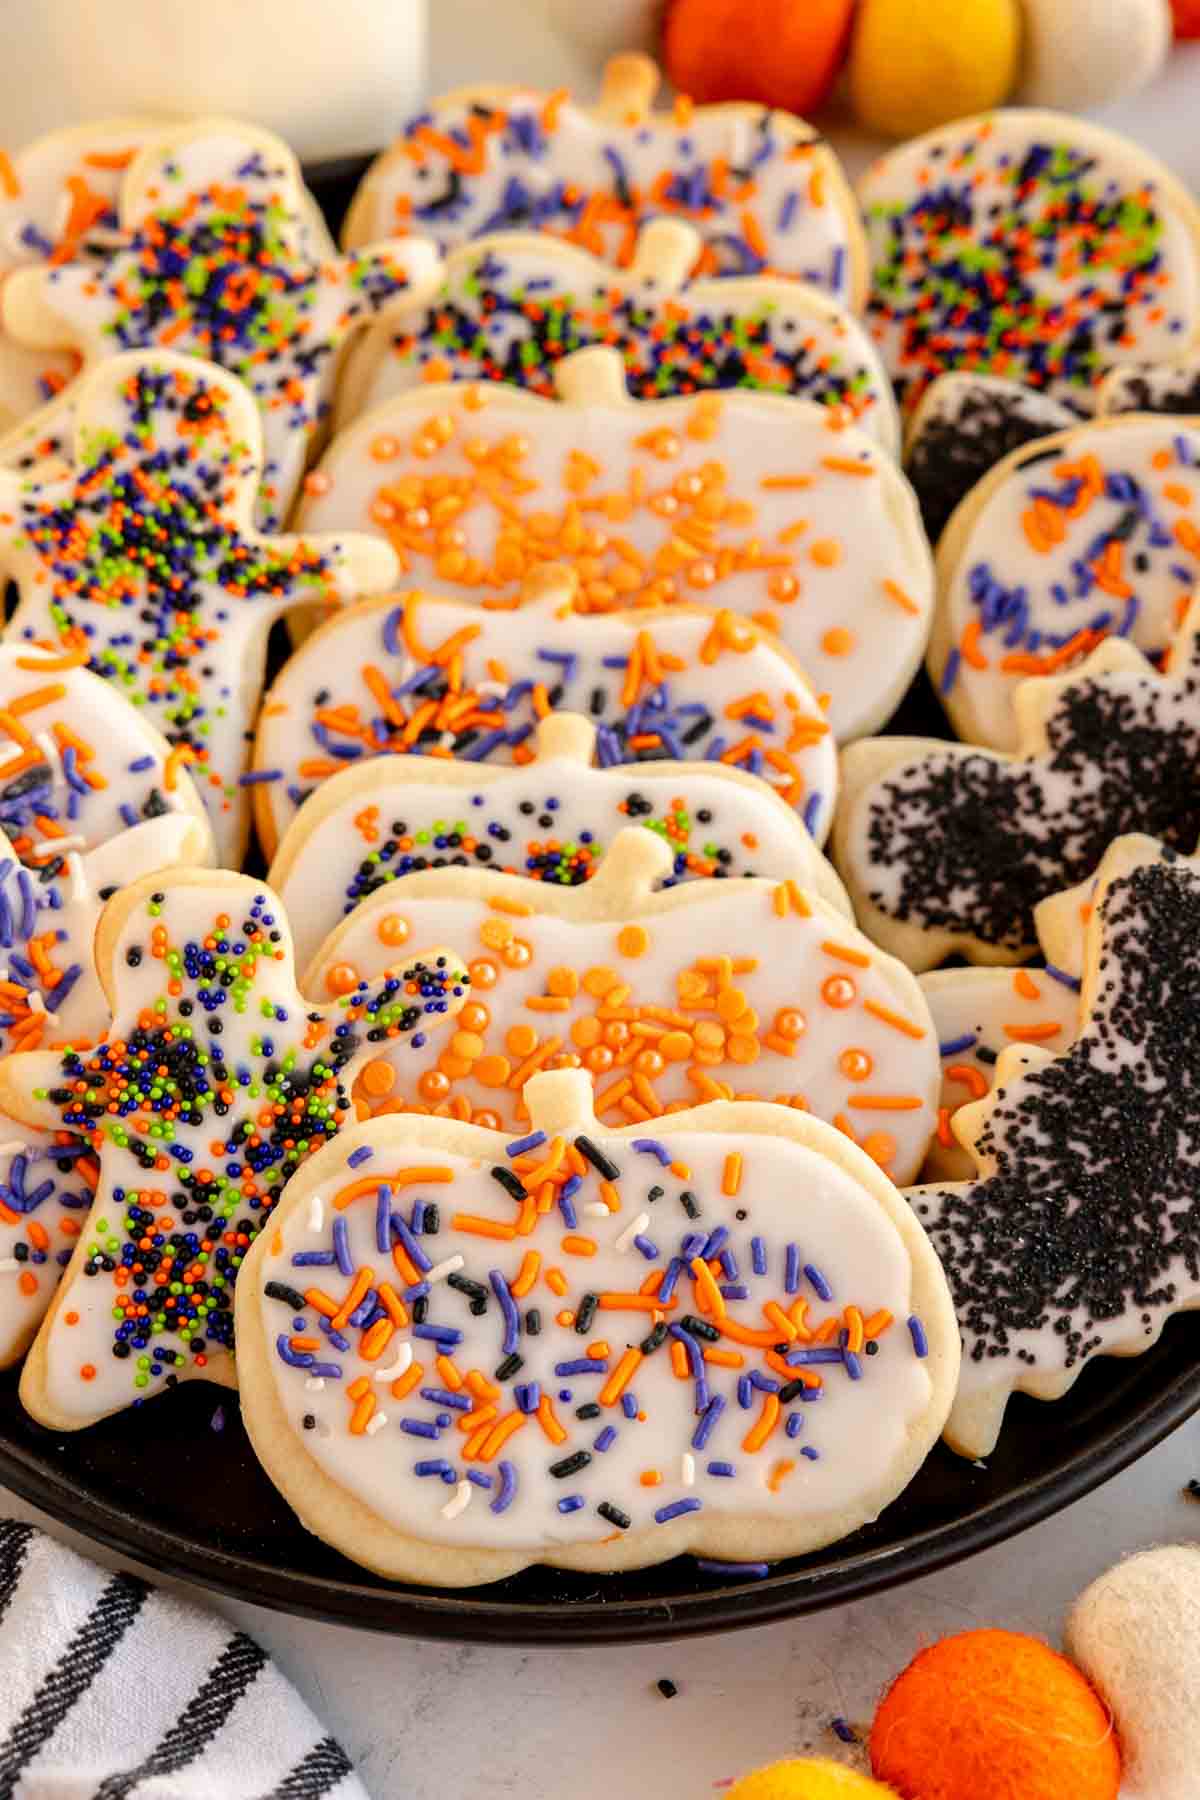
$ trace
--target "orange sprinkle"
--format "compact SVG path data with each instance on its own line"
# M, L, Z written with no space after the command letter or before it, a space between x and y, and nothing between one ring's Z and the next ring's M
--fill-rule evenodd
M731 1152L726 1155L723 1168L722 1183L722 1194L728 1197L735 1197L740 1189L742 1177L742 1157L740 1153Z
M768 1394L764 1396L762 1409L758 1419L745 1436L742 1445L743 1450L749 1453L754 1453L761 1449L775 1428L781 1413L780 1402L776 1394Z

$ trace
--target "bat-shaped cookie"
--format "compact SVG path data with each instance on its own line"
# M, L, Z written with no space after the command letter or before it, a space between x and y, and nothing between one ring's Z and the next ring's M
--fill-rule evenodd
M1192 847L1200 833L1200 605L1192 603L1160 673L1126 641L1109 638L1070 674L1026 680L1016 691L1020 750L1014 755L934 740L879 738L848 747L842 758L843 789L835 831L835 857L864 930L920 972L956 952L984 963L1018 963L1038 951L1033 908L1048 896L1091 875L1112 838L1135 829L1153 833L1175 848Z
M882 728L901 699L927 646L933 603L933 566L911 491L892 459L864 432L781 395L709 392L670 400L629 401L616 348L596 347L569 355L555 369L559 406L533 394L462 381L398 394L340 433L308 480L298 523L306 530L364 530L387 538L410 581L489 603L513 598L527 570L552 560L570 560L580 573L579 612L701 603L747 614L776 633L828 700L828 716L839 741Z
M145 138L122 177L116 204L119 230L98 242L83 235L68 256L22 270L7 279L2 294L4 330L26 347L76 351L88 367L121 351L160 347L199 355L241 377L255 396L262 422L266 458L258 501L258 522L275 530L287 519L299 480L330 409L341 358L351 340L381 306L408 288L423 293L434 287L439 260L433 246L421 238L364 248L343 259L314 255L308 198L294 154L275 135L237 121L211 118L161 126ZM50 409L30 420L17 439L70 434L71 388Z
M75 422L70 469L0 473L0 567L19 589L19 605L4 630L7 643L28 647L48 642L74 654L85 652L90 669L114 683L191 761L211 814L220 857L230 866L239 862L248 824L247 790L240 785L248 759L247 733L258 708L269 626L290 609L352 599L390 586L397 563L386 544L361 536L313 538L260 535L250 520L263 462L258 412L248 391L235 377L197 359L148 350L100 362L74 389Z
M294 1180L242 1269L236 1301L242 1414L262 1464L306 1526L354 1560L391 1578L459 1587L500 1579L534 1562L599 1572L642 1567L690 1550L710 1575L766 1574L758 1559L812 1551L874 1518L914 1475L936 1438L953 1396L959 1353L953 1310L936 1260L917 1222L869 1159L820 1121L765 1105L716 1103L616 1131L593 1116L587 1079L564 1071L529 1082L530 1127L515 1139L455 1121L409 1116L370 1120L319 1151Z
M524 1083L543 1067L583 1066L596 1081L596 1115L607 1124L652 1122L674 1107L716 1098L778 1101L835 1123L898 1181L913 1178L935 1127L940 1073L935 1033L916 981L813 890L760 878L658 890L674 859L658 835L628 827L616 836L593 881L574 889L473 870L427 870L365 899L321 947L304 977L305 992L331 995L371 977L401 944L429 941L430 933L454 944L472 971L472 992L457 1032L421 1065L385 1054L363 1071L357 1094L376 1111L427 1108L503 1128L522 1124Z
M721 763L657 761L597 767L595 726L579 714L550 713L539 722L530 741L534 759L521 766L470 763L456 758L384 756L357 762L321 783L287 828L271 865L269 881L291 913L298 965L305 967L326 935L368 895L416 871L446 867L487 868L573 888L596 875L616 830L638 823L662 837L673 853L665 885L699 879L763 875L813 888L849 918L851 908L840 882L797 815L762 779Z
M296 988L290 934L283 908L263 883L228 873L173 868L125 885L102 917L95 958L112 1010L111 1030L98 1045L12 1055L0 1062L0 1110L40 1130L65 1130L87 1142L99 1167L96 1195L63 1280L22 1373L22 1399L33 1416L57 1429L75 1429L189 1378L232 1381L233 1286L244 1255L289 1177L311 1152L335 1135L349 1116L348 1085L366 1058L387 1043L404 1043L413 1054L461 1008L468 987L460 960L449 950L393 958L390 972L322 1004L309 1005Z
M764 777L801 816L817 843L825 841L836 793L837 759L830 728L816 694L793 658L761 628L731 613L690 606L576 616L577 576L562 565L543 565L526 577L520 606L495 610L430 595L382 597L333 616L291 657L264 700L255 744L253 786L258 834L270 854L307 795L348 763L397 752L506 764L528 762L536 723L555 709L583 713L596 725L598 759L603 767L645 761L712 759Z
M351 204L342 235L350 248L407 231L421 232L447 252L482 233L525 228L555 235L620 265L629 264L639 225L662 214L688 221L703 238L697 269L704 274L745 275L770 270L813 283L847 306L860 307L866 291L866 251L857 209L837 158L809 124L782 111L744 104L698 107L680 98L669 114L650 111L660 77L651 59L635 53L609 60L597 108L583 108L565 94L491 85L463 88L429 102L367 171Z
M642 227L629 268L618 271L583 249L536 232L498 232L462 246L447 256L436 291L401 298L384 309L350 355L337 402L337 427L423 381L496 380L552 396L554 367L566 354L597 343L621 350L631 395L648 399L728 387L776 390L820 403L862 424L892 451L898 446L898 422L890 385L866 330L854 315L808 283L764 275L688 280L701 244L695 229L678 219L659 218Z
M911 1188L906 1197L929 1232L949 1281L964 1343L960 1386L945 1434L952 1447L968 1457L985 1457L996 1444L1009 1395L1017 1390L1047 1401L1063 1396L1092 1355L1136 1355L1154 1343L1169 1315L1200 1304L1200 1110L1196 1098L1200 1069L1200 875L1190 861L1131 863L1117 843L1117 873L1102 865L1089 927L1078 1042L1059 1058L1033 1046L1015 1045L1001 1053L993 1095L956 1115L955 1132L976 1159L977 1175L963 1184Z
M952 122L885 153L867 172L857 190L867 229L871 271L867 317L905 405L914 405L927 385L943 372L958 369L1015 377L1084 413L1093 410L1097 382L1114 363L1175 357L1196 340L1200 325L1200 209L1184 184L1141 146L1084 120L1049 111L1013 108Z

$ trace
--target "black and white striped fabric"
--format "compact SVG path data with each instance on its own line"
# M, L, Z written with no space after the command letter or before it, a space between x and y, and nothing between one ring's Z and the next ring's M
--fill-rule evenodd
M330 1737L256 1643L218 1618L161 1592L132 1574L110 1574L24 1522L0 1520L0 1800L368 1800L342 1747Z

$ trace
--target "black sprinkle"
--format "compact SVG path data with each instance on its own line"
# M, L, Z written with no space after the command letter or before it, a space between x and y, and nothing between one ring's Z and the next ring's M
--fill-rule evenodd
M580 1450L549 1466L549 1473L556 1479L564 1479L578 1472L590 1464L592 1457L590 1452Z
M523 1367L524 1358L514 1351L500 1363L494 1371L494 1379L501 1381L507 1381Z
M622 1530L628 1529L632 1524L631 1516L610 1502L605 1501L598 1504L597 1513L606 1520Z
M303 1296L295 1289L283 1283L276 1281L270 1281L264 1284L264 1293L267 1297L284 1302L294 1311L303 1311L305 1304Z
M575 1146L584 1157L596 1170L603 1179L616 1182L620 1176L620 1168L586 1136L581 1134L574 1140Z
M577 1334L584 1335L590 1330L596 1314L598 1303L597 1295L589 1292L583 1295L576 1310L574 1329Z
M667 1678L660 1678L655 1684L662 1697L669 1699L675 1697L678 1692L677 1684Z
M506 1191L516 1202L521 1203L527 1198L527 1190L515 1174L507 1168L501 1165L491 1167L490 1174Z

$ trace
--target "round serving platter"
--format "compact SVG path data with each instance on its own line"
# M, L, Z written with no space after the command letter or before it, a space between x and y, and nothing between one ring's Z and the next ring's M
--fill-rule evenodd
M474 1642L580 1644L660 1639L750 1626L850 1601L926 1574L1013 1536L1087 1493L1142 1455L1200 1407L1200 1321L1186 1316L1172 1320L1159 1342L1139 1358L1093 1361L1064 1399L1049 1407L1019 1395L1010 1403L998 1450L984 1463L968 1463L939 1445L905 1493L872 1525L819 1553L774 1564L766 1579L737 1582L702 1574L688 1558L604 1579L538 1568L474 1591L428 1589L376 1580L305 1531L259 1467L242 1428L235 1395L197 1382L75 1434L52 1433L33 1423L19 1403L17 1369L0 1375L0 1483L68 1526L153 1569L262 1605L366 1629ZM948 736L946 721L923 675L888 728L894 734ZM366 163L351 161L308 172L310 183L335 227Z

